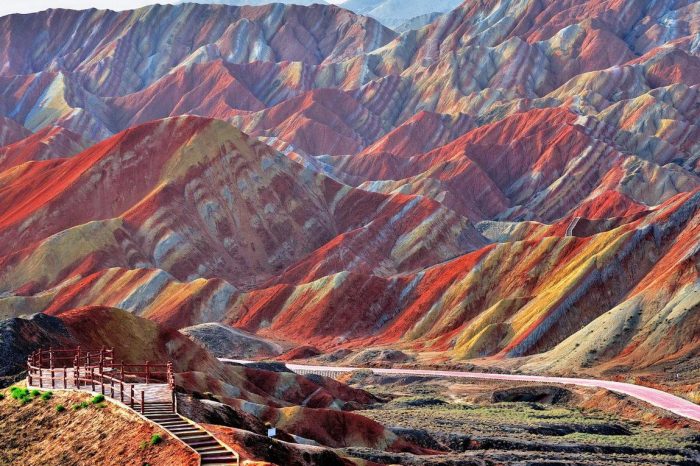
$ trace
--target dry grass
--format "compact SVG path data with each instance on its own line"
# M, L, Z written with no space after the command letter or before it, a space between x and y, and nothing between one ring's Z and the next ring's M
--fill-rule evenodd
M136 415L107 402L103 407L90 404L91 395L74 392L53 391L50 399L43 399L39 396L25 404L7 395L0 403L0 465L36 465L49 466L80 465L151 465L186 466L198 464L196 455L165 433ZM163 436L163 443L143 449L139 447L142 441L149 442L155 433ZM60 405L66 407L85 403L89 406L79 410L67 409L60 411L55 408Z

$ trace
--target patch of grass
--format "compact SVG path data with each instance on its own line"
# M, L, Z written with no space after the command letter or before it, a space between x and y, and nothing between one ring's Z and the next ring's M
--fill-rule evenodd
M60 413L66 410L65 406L63 404L57 404L55 408L56 412Z
M4 400L5 399L5 395L4 393L0 393L0 401Z
M25 405L33 400L33 395L34 389L31 393L28 389L15 386L10 388L10 391L12 398L18 400L20 403L20 405Z
M46 401L50 400L53 396L53 393L49 391L45 392L43 392L40 397L42 400Z
M98 394L93 397L90 402L95 405L100 403L104 402L105 398L105 396L101 394Z
M82 401L84 402L74 404L72 405L72 409L75 411L88 408L91 405L86 401Z
M163 440L162 436L159 434L153 434L150 440L150 445L153 446L154 446L161 443Z
M28 389L15 386L14 386L10 388L10 391L12 398L19 400L30 396L30 393Z
M41 391L37 389L34 389L29 392L30 393L32 397L37 397L41 395Z

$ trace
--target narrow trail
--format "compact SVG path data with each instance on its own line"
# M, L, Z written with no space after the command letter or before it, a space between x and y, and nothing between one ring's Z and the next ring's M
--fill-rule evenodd
M487 380L519 381L574 385L585 387L602 388L627 395L668 411L685 418L700 422L700 406L682 398L657 389L626 383L594 379L511 374L501 374L455 371L396 369L388 369L324 366L285 364L289 369L300 374L316 374L332 377L337 374L361 370L365 371L369 370L378 375L419 376L446 378L463 378ZM229 362L246 364L254 361L247 361L224 359L219 359L223 362Z

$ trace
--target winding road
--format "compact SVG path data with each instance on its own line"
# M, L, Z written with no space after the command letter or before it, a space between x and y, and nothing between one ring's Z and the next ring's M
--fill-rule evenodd
M361 370L370 371L378 375L411 376L419 376L445 378L461 378L489 380L517 381L573 385L585 387L602 388L630 396L688 419L700 422L700 406L682 398L657 389L626 383L593 379L511 374L504 374L452 371L404 369L389 369L325 366L286 364L287 368L299 374L316 374L328 376ZM221 359L222 362L245 364L255 363L253 361L248 361L225 359Z

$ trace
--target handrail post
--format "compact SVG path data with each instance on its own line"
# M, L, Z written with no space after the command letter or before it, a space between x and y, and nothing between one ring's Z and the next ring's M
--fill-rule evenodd
M51 385L52 389L55 389L55 375L53 365L52 366L50 370L51 380Z
M50 369L53 369L54 367L54 355L53 348L51 347L49 347L49 357Z
M114 380L111 376L110 378L110 383L111 397L114 398Z
M95 390L95 386L94 371L94 367L91 366L90 369L90 374L91 388L94 393Z
M67 386L67 369L66 364L64 361L63 370L63 388L65 389L69 388Z
M124 385L123 381L120 381L120 400L123 404L124 400Z
M40 365L39 367L39 387L42 388L43 388L43 382L42 378L43 374L42 373L42 369Z
M31 359L28 359L27 366L28 382L29 386L32 386L32 363Z
M130 405L131 409L134 409L134 397L135 395L134 390L134 386L132 385L130 385Z
M120 362L120 377L122 381L125 380L124 377L124 362L122 359Z
M141 414L144 414L145 412L145 406L144 408L145 400L144 402L145 398L144 392L145 391L141 390Z
M79 376L79 356L77 355L75 356L74 357L74 380L75 388L79 390L79 384L78 380ZM78 355L79 353L79 348L78 346Z

